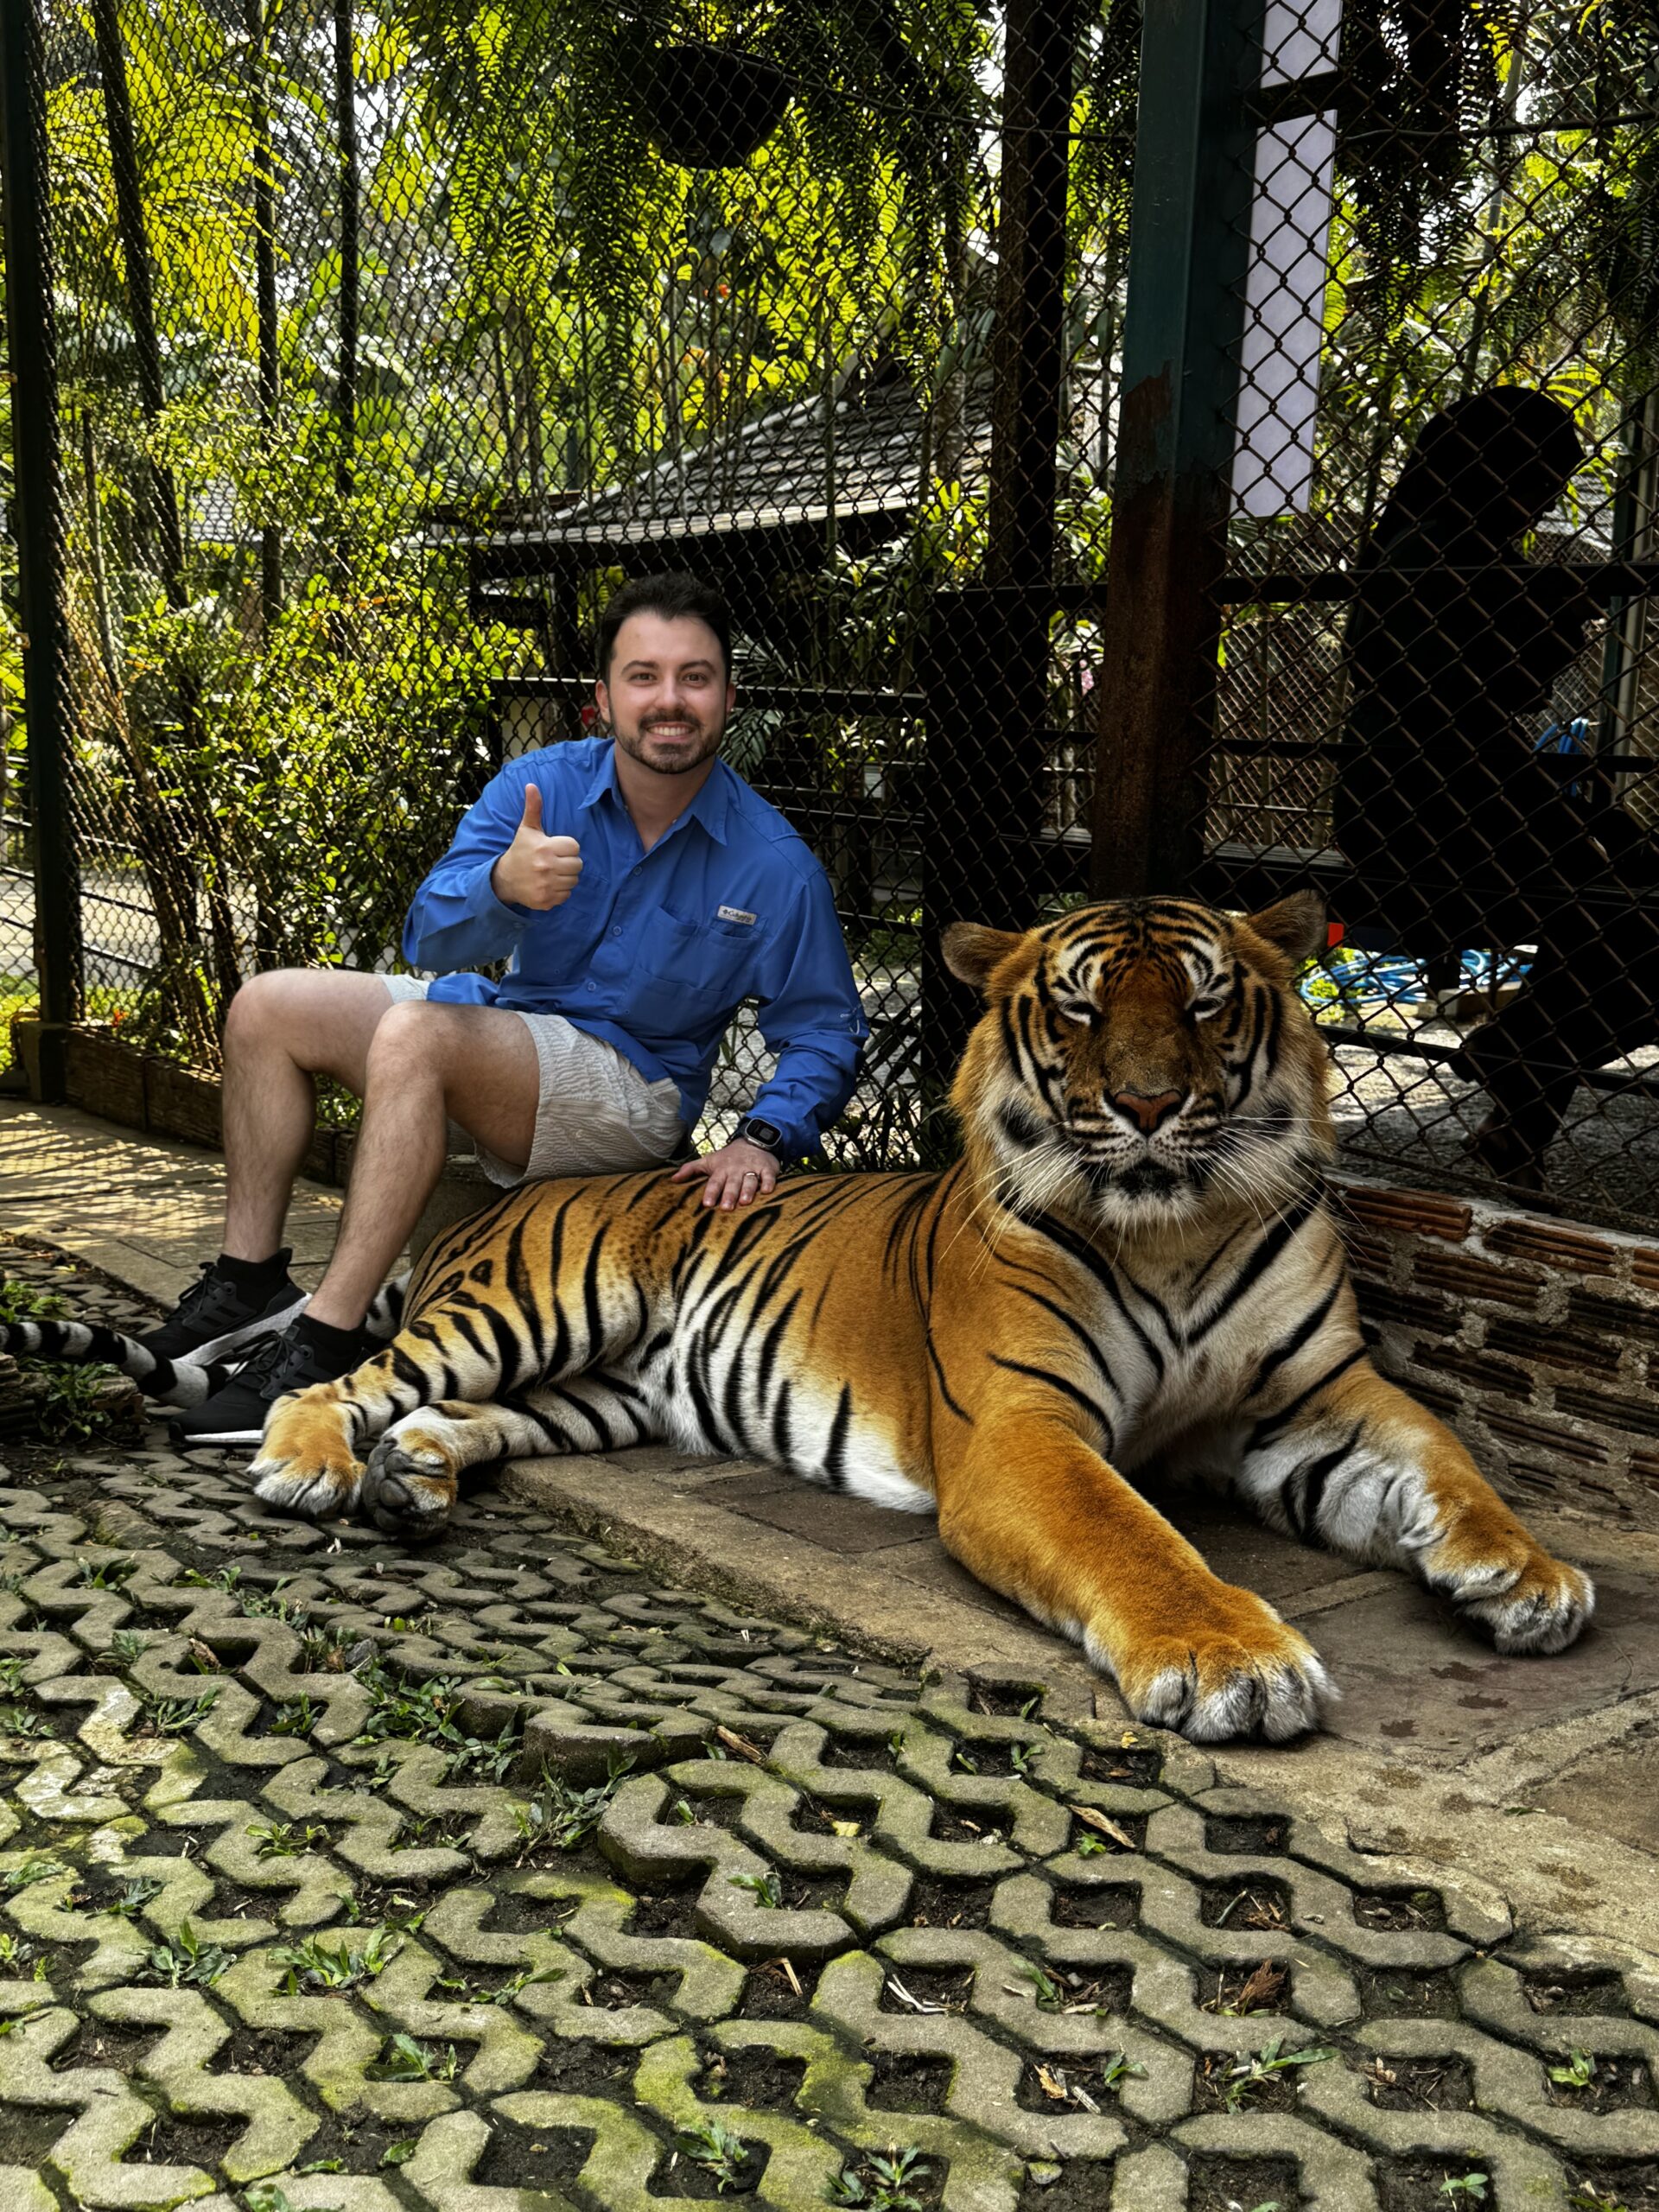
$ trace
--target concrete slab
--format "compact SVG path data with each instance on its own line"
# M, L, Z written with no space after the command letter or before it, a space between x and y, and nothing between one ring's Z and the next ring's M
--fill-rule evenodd
M1539 1805L1583 1827L1589 1827L1641 1851L1659 1853L1659 1723L1642 1730L1638 1739L1590 1755L1535 1792Z
M838 1497L795 1484L757 1491L747 1486L760 1480L753 1477L746 1483L721 1485L718 1502L746 1516L797 1535L839 1556L853 1556L892 1547L895 1542L894 1524L911 1523L913 1541L920 1542L931 1535L932 1516L900 1516L880 1506ZM741 1488L748 1493L738 1498L733 1494Z
M1332 1732L1344 1740L1378 1749L1405 1747L1440 1764L1489 1751L1548 1719L1555 1723L1614 1706L1631 1695L1659 1686L1659 1586L1650 1576L1604 1570L1598 1574L1598 1616L1573 1649L1550 1658L1501 1656L1477 1641L1427 1593L1401 1579L1322 1615L1306 1629L1344 1688L1343 1704L1332 1719ZM1410 1699L1402 1700L1402 1681L1411 1683Z
M221 1154L173 1140L117 1128L73 1108L50 1108L0 1096L0 1211L13 1231L44 1237L72 1249L145 1294L170 1304L194 1274L196 1266L220 1249L226 1166ZM295 1277L307 1289L315 1287L332 1252L343 1201L337 1189L301 1181L289 1214L288 1237L296 1252Z

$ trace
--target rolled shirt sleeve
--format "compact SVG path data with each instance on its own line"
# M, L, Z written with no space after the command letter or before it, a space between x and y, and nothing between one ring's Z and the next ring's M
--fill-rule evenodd
M868 1027L827 877L816 867L804 882L793 928L780 933L761 972L758 1017L761 1036L777 1057L776 1069L753 1101L753 1114L779 1127L781 1154L788 1160L819 1153L823 1132L834 1122L851 1096Z

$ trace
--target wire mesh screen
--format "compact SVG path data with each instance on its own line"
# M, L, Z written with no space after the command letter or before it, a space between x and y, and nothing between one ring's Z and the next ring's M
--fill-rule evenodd
M630 575L688 567L726 592L737 632L732 764L789 816L830 870L874 1033L864 1081L831 1149L846 1160L913 1157L942 1079L919 1050L925 931L977 895L989 920L1037 895L1067 775L1020 826L1025 860L1009 874L988 865L1004 826L995 791L958 787L929 752L938 693L937 604L989 573L1036 588L1103 571L1138 34L1135 7L987 10L967 0L643 0L621 9L594 0L95 0L39 6L58 285L72 807L84 933L84 1010L153 1050L213 1068L231 995L256 969L322 963L394 968L407 901L467 804L506 756L591 728L593 626L608 593ZM1056 692L1079 701L1086 655L1034 598L1010 618ZM761 1048L741 1020L710 1100L717 1121L753 1094ZM1032 744L1069 760L1078 741L1026 714ZM957 874L930 882L927 856L945 838ZM8 935L5 969L22 996L29 972Z
M1241 285L1240 389L1218 701L1205 765L1202 880L1220 896L1253 900L1310 880L1325 889L1340 937L1305 986L1332 1040L1345 1151L1417 1179L1498 1183L1610 1217L1651 1218L1659 1189L1659 670L1649 596L1659 575L1654 500L1659 418L1659 88L1649 10L1638 1L1268 0Z

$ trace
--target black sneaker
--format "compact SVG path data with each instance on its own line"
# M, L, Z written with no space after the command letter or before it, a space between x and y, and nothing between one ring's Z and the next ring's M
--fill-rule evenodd
M257 1344L228 1381L203 1403L181 1413L168 1425L175 1438L186 1446L257 1443L272 1406L280 1398L314 1384L339 1379L385 1346L362 1334L343 1357L330 1358L294 1325Z
M222 1357L254 1336L282 1330L302 1309L308 1295L285 1273L292 1252L287 1247L276 1256L284 1271L281 1285L275 1292L249 1294L219 1269L218 1261L201 1263L199 1277L162 1322L137 1340L156 1357L174 1360L188 1357L203 1363Z

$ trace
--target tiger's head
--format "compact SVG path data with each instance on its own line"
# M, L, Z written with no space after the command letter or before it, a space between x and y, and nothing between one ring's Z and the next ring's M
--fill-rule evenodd
M1327 1051L1293 984L1297 966L1325 942L1325 911L1318 894L1300 892L1247 918L1182 899L1150 898L1089 907L1023 934L957 923L944 932L944 954L954 975L982 989L988 1005L969 1042L952 1092L973 1167L1004 1204L1021 1212L1058 1211L1089 1225L1135 1236L1245 1210L1265 1218L1286 1203L1333 1152Z

